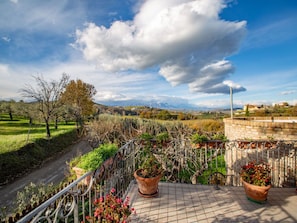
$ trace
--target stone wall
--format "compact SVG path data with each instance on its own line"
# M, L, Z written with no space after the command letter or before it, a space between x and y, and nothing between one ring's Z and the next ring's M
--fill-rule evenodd
M227 171L227 176L232 176L227 180L227 184L232 185L240 185L240 172L241 166L251 161L258 161L262 160L268 162L273 169L272 176L272 184L277 187L280 187L296 185L297 173L296 147L297 133L297 117L283 117L269 118L260 117L256 118L229 119L231 118L224 119L225 131L225 136L231 141L226 144L226 151L225 156ZM246 142L248 146L243 146ZM288 142L291 140L296 140L294 141ZM234 143L235 140L238 143Z
M232 119L230 118L224 119L225 135L229 140L297 140L297 117L282 117L272 118L258 117L256 118L252 118Z

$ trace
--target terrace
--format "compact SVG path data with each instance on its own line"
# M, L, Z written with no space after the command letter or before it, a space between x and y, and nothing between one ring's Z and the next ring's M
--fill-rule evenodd
M176 141L172 141L165 147L159 148L163 155L162 164L166 171L162 180L159 184L159 195L153 198L143 198L138 193L133 174L137 167L139 159L139 153L143 148L141 144L134 141L129 142L119 149L118 153L94 172L90 172L73 182L42 204L31 211L24 212L24 216L17 222L36 222L40 221L63 222L78 222L85 221L86 216L92 216L93 209L92 200L109 192L111 188L116 188L117 196L123 198L130 197L130 205L136 209L136 214L131 216L131 222L293 222L297 221L296 205L297 201L296 189L297 141L281 141L271 143L267 141L255 141L243 144L239 141L222 142L218 141L208 142L201 145L192 145L190 141L176 139ZM265 160L270 164L273 170L271 174L273 187L269 192L268 201L264 204L258 204L247 200L240 182L239 170L242 165L246 164L250 160ZM90 182L86 184L85 179L90 178Z
M161 182L159 185L159 196L155 198L149 199L138 196L137 191L137 185L133 184L129 191L129 196L131 196L132 205L136 210L137 214L132 216L132 222L161 223L175 223L180 222L184 223L211 222L232 222L236 223L241 222L297 222L297 216L296 210L297 194L293 188L274 188L270 189L267 204L258 204L247 200L243 187L221 186L218 191L214 186L204 185L196 185L176 183L165 183Z

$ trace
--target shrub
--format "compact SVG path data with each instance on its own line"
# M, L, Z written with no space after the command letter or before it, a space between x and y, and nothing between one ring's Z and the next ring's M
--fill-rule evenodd
M88 153L76 158L72 161L71 162L71 166L76 166L83 169L87 171L92 171L96 169L106 160L111 157L115 155L118 149L118 147L114 144L102 144L97 148Z
M169 138L169 136L167 132L162 132L158 134L157 133L156 138L157 142L161 143L167 141Z
M208 140L208 137L204 135L201 135L197 133L196 133L192 135L191 140L193 143L200 143L204 142Z
M34 204L39 204L45 200L46 196L53 192L55 190L55 186L52 183L47 185L43 183L37 185L31 182L30 184L25 187L22 191L18 191L17 194L16 202L17 204L17 211L23 211L29 205L31 205L33 207Z
M144 132L146 133L142 133L140 136L141 139L145 141L149 141L153 139L153 136L151 134Z
M224 134L218 133L212 136L213 141L214 140L218 140L227 141L227 138Z
M134 208L130 208L129 205L129 197L127 197L124 201L120 198L115 195L115 188L111 189L110 193L103 197L98 198L94 200L95 210L93 216L94 217L88 216L86 216L87 221L91 223L104 222L109 223L116 222L120 223L124 223L129 221L128 218L131 214L135 212Z

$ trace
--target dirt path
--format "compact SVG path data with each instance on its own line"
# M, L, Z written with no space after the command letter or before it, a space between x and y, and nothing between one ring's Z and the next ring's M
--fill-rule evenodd
M32 182L35 184L44 183L46 184L51 183L55 184L61 182L64 178L67 170L67 166L66 162L70 161L73 158L80 154L83 154L93 149L91 147L86 140L82 140L71 146L71 149L67 152L63 154L58 158L50 161L43 165L40 169L36 170L29 174L23 177L18 179L12 183L0 187L0 207L6 206L9 207L15 199L18 191L22 190L25 186Z

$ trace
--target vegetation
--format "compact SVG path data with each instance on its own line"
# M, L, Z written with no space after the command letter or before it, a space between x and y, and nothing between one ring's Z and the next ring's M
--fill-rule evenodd
M262 105L258 106L252 105L246 105L244 109L236 111L235 116L238 117L269 117L288 116L297 116L297 104L295 105L290 105L286 102L282 102L284 103L277 104L273 106Z
M93 144L94 152L75 159L71 165L77 165L90 171L100 166L108 157L112 156L123 143L140 136L144 139L160 145L169 140L178 140L191 139L193 143L204 142L210 140L226 140L224 133L224 127L222 119L225 115L221 113L212 112L190 113L147 108L147 107L125 109L111 108L120 115L115 116L106 114L111 107L95 105L98 115L94 110L91 98L95 91L93 87L78 80L71 82L60 95L57 109L52 112L49 119L50 138L45 133L47 128L44 119L36 109L40 109L40 102L24 103L26 102L0 101L0 174L1 184L7 183L17 177L16 173L21 175L30 170L41 165L49 157L53 157L60 153L69 145L78 138L73 120L80 124L90 116L94 119L87 125ZM188 163L186 168L181 169L178 176L184 182L189 182L189 178L194 174L199 183L208 183L208 177L214 173L205 166L215 166L216 171L225 174L225 165L223 155L217 155L218 166L211 158L203 163ZM150 167L145 171L149 173L159 170L160 164L157 150L157 157L150 152L144 150L142 167ZM296 106L290 106L284 107L276 106L271 110L264 110L266 114L296 114ZM80 91L91 93L83 100L72 101L70 92ZM248 110L249 116L260 114ZM201 156L207 158L212 155L206 153ZM77 99L83 99L83 95L77 94ZM169 162L173 170L175 164ZM78 159L85 160L78 164ZM151 144L150 149L155 148ZM36 190L32 185L32 191ZM99 149L101 144L104 148ZM204 170L199 172L199 168ZM122 114L130 114L125 116Z
M228 140L227 139L224 134L223 134L219 132L218 133L210 136L207 136L203 134L195 133L191 136L191 139L192 143L197 144L213 140L224 141Z
M155 177L161 174L163 171L161 164L157 159L155 156L154 152L156 152L155 149L156 146L155 143L161 143L163 138L163 137L159 138L159 140L154 139L154 137L148 133L143 133L140 137L141 142L143 145L143 150L141 151L139 164L139 168L138 175L144 178L148 178ZM163 136L165 134L160 132L159 136Z
M115 154L119 146L126 142L139 136L148 143L143 151L141 166L147 176L162 170L158 157L160 151L155 151L153 142L159 145L170 140L178 140L191 139L194 144L211 140L227 140L224 136L224 127L222 118L228 117L228 112L185 112L151 108L144 106L123 108L119 107L111 107L95 104L92 99L96 92L94 86L83 82L81 80L69 81L69 76L64 73L59 81L47 81L41 76L34 77L38 88L27 85L21 90L24 97L35 100L31 102L0 101L0 184L6 183L42 164L46 159L54 157L62 152L79 137L75 129L74 120L78 130L84 126L84 120L94 119L87 125L94 148L92 152L74 159L70 165L76 165L87 170L93 170L100 166L104 161ZM194 174L200 183L207 183L207 179L212 173L206 166L216 166L216 171L225 173L224 155L217 155L219 166L211 159L207 159L212 155L200 150L201 156L208 160L199 163L189 162L186 168L180 170L180 178L185 182ZM257 110L253 110L248 107L242 115L249 116L297 116L297 105L291 106L286 104L268 107L264 106ZM51 187L31 185L19 194L17 203L21 208L26 202L35 202L38 197L43 197L45 193L50 193ZM182 163L171 163L168 168L178 166Z
M44 129L45 123L36 122L37 117L27 120L14 115L12 122L9 114L4 115L0 115L1 141L0 139L1 168L8 171L1 171L2 180L0 183L8 182L14 179L18 175L37 167L46 159L53 156L64 149L78 137L73 130L76 127L65 120L64 124L59 123L59 130L54 122L49 123L52 137L50 141L44 137ZM128 141L137 137L143 133L147 133L156 136L156 140L163 141L170 139L180 140L190 138L194 133L202 134L194 128L189 127L190 125L185 125L181 122L171 121L160 121L137 118L107 115L102 114L95 120L89 123L88 127L92 143L93 148L97 148L99 144L106 143L113 143L119 146ZM215 134L207 135L210 139L221 131L212 126L212 129ZM200 131L210 128L200 125ZM23 104L22 101L17 103L12 103L13 107L19 103ZM64 140L60 139L63 137L67 138ZM222 123L219 119L216 121ZM222 127L220 124L216 126ZM22 153L22 159L20 156Z
M198 134L199 133L194 133L196 134L193 134L191 138L192 142L196 144L199 143L205 142L209 140L207 136Z
M78 138L76 133L74 124L63 125L61 124L59 129L52 128L52 136L51 140L44 138L45 134L44 123L29 124L26 119L15 117L13 122L7 116L3 116L2 114L0 124L0 184L7 183L33 169L39 166L48 159L57 155L62 152Z
M60 81L52 81L48 82L41 76L35 76L34 78L38 87L36 88L32 87L32 85L27 85L21 90L23 97L34 99L38 104L38 109L45 123L46 130L46 134L47 138L51 138L50 125L50 119L56 112L61 106L61 103L59 99L63 91L69 80L69 75L63 74Z
M51 183L49 184L39 183L41 184L35 184L31 182L30 184L26 185L23 189L18 191L17 193L16 200L12 201L11 200L11 205L8 207L4 206L0 207L0 218L1 222L15 222L13 218L18 216L20 213L24 213L29 210L29 211L33 209L38 204L40 204L45 201L53 194L58 192L61 188L58 188L62 185L55 185Z
M82 130L83 126L84 117L92 115L94 112L94 104L93 99L92 97L96 94L96 90L94 86L83 82L83 81L79 80L73 81L75 80L71 80L69 84L66 87L65 92L63 92L60 99L62 103L66 105L70 114L72 114L76 121L77 125L77 129L81 128Z
M86 216L87 221L90 223L98 223L100 222L111 223L115 222L120 223L124 223L129 222L128 218L132 213L136 214L134 208L130 208L129 203L130 201L128 197L123 201L121 198L116 196L116 191L113 187L110 192L106 195L94 200L95 209L93 215L94 216Z
M114 156L118 150L118 149L117 145L113 144L103 144L96 148L90 152L83 155L75 158L71 161L69 165L70 167L74 167L75 166L85 170L86 171L92 171L96 169L101 166L102 163L109 158Z
M16 205L17 209L16 212L20 212L26 209L29 205L33 207L36 204L38 204L46 200L47 196L53 192L54 192L56 188L52 183L48 184L47 185L43 183L39 184L30 183L29 185L25 186L23 190L17 192Z
M199 172L202 173L198 175L196 181L200 184L207 184L211 183L213 184L214 183L209 181L212 179L210 179L213 173L218 172L222 173L224 176L226 173L226 166L224 158L224 155L218 155L215 159L208 162L207 163L208 169L203 169L203 165L202 167L201 164L197 159L197 163L189 161L188 160L186 168L181 169L179 177L181 182L188 183L192 183L191 177L194 175L197 170L201 170L202 169L204 170ZM211 154L206 154L203 152L205 157L209 157L210 155Z
M39 139L46 139L44 132L45 132L44 123L39 123L39 122L28 124L28 120L21 117L15 117L13 121L9 120L8 115L0 115L0 154L16 151L23 147L27 144L33 144ZM61 123L58 130L52 124L50 127L52 134L52 138L62 134L72 131L75 127L74 123L69 122L68 124Z
M242 166L241 172L240 177L241 175L242 180L250 184L252 184L258 186L267 186L271 184L271 168L269 164L264 162L256 163L254 162L256 161L251 161L247 164Z
M225 117L227 117L226 113L220 112L215 112L217 111L212 112L206 111L208 112L194 112L196 111L190 112L185 112L170 110L154 108L144 107L136 107L135 106L134 111L136 111L140 118L150 119L171 120L177 120L181 121L186 120L192 120L213 119L221 119Z
M203 173L198 178L198 182L202 184L207 184L211 183L213 184L216 182L211 182L209 181L214 179L210 179L212 175L214 172L218 172L224 175L226 175L226 165L224 155L221 155L217 156L217 160L215 160L215 159L207 163L211 167L208 169L203 171Z
M201 133L199 134L211 135L219 133L224 133L224 124L222 120L220 119L203 119L201 120L191 120L183 121L183 125L184 124L188 126L195 131Z

